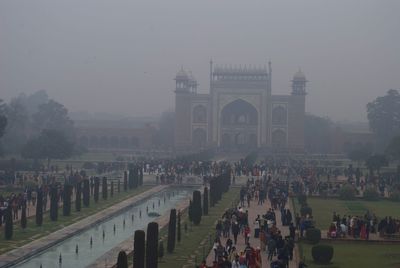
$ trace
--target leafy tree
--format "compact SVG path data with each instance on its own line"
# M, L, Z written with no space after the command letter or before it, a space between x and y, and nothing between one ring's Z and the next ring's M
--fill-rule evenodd
M305 115L304 128L305 148L307 152L316 153L326 153L330 152L332 146L330 141L331 139L331 130L333 126L332 121L328 118L320 117L315 115L307 114Z
M358 166L360 163L360 162L365 161L371 154L371 152L370 148L364 147L360 147L362 148L358 148L349 152L348 153L347 155L350 160L357 162Z
M367 104L367 115L369 122L370 127L372 131L376 134L378 140L378 144L380 149L384 149L390 140L395 136L400 134L400 95L398 90L390 89L385 96L377 97L374 101Z
M167 111L163 112L159 120L159 124L158 125L159 127L154 136L153 141L156 146L160 148L171 149L174 145L174 135L175 117L175 113L172 109Z
M159 228L158 223L154 222L150 222L148 225L147 229L147 233L146 254L146 267L149 268L157 268L158 266L158 246Z
M23 158L40 159L47 159L49 167L51 159L64 159L72 156L73 148L73 143L69 142L63 133L58 130L45 129L47 130L43 130L39 136L28 141L28 142L24 147L22 153Z
M386 149L385 153L392 158L396 160L400 160L400 136L395 136L390 142Z
M388 161L385 155L379 154L373 154L375 155L371 155L366 161L365 164L369 170L370 171L370 175L373 175L375 170L379 173L381 168L388 165Z
M68 110L61 104L53 100L49 100L49 101L38 106L37 112L33 114L33 124L38 132L40 132L46 129L57 130L65 134L65 135L71 143L75 138L73 121L69 118L68 114Z

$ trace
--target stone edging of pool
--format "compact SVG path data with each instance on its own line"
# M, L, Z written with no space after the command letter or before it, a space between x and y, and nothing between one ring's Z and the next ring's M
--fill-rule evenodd
M67 239L92 227L92 226L102 222L119 213L129 207L142 200L151 196L156 193L166 189L170 185L159 185L135 196L122 201L121 202L99 212L84 219L52 233L37 240L31 242L19 248L0 255L0 268L6 268L14 266L20 262L40 253L49 248Z
M100 257L86 268L90 268L105 267L106 263L108 265L106 267L115 267L116 265L118 253L121 251L125 251L128 253L133 251L133 246L134 234L132 236L120 243ZM155 219L154 222L157 222L159 225L159 230L168 225L169 221L170 213L163 213L165 214ZM184 211L188 208L189 204L190 196L189 196L178 203L175 209L178 211ZM201 194L203 194L204 188L200 187ZM192 189L195 190L197 189Z

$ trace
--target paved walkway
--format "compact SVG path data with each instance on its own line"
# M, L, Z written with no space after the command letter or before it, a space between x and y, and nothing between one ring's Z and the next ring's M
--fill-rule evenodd
M101 222L131 205L135 203L167 188L170 185L158 185L147 191L125 200L106 209L101 211L78 222L70 225L62 229L52 233L40 239L34 241L26 245L8 252L4 254L0 255L0 267L11 267L17 263L42 251L72 236L78 232L89 228L96 224Z
M271 206L268 200L264 205L257 205L257 200L252 200L249 207L244 207L244 209L248 210L250 227L252 227L252 223L257 216L258 215L264 215ZM277 226L281 232L283 237L289 235L289 231L287 226L282 226L281 219L281 214L279 210L275 211L277 222ZM297 245L295 246L293 260L289 264L289 268L297 268L299 262ZM238 252L242 251L246 247L243 235L239 235L238 240L236 246ZM258 238L254 238L254 231L255 230L251 229L252 233L252 237L250 239L250 245L254 247L260 246L260 241ZM262 267L269 267L270 263L267 259L267 253L262 251ZM212 265L214 258L214 252L215 251L211 250L207 257L206 262L208 266ZM225 245L226 242L226 238L222 238L221 241L222 245ZM289 202L286 207L291 209Z

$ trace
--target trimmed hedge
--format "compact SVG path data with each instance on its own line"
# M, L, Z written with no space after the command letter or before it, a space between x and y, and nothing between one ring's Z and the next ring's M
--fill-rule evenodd
M306 230L306 234L305 236L307 241L312 244L317 244L321 239L321 233L320 229L314 228L310 228Z
M312 208L306 204L304 205L300 208L300 212L301 216L312 215Z
M356 190L352 185L346 184L342 186L339 191L339 197L344 200L352 200L354 199L356 194Z
M322 245L317 245L312 247L312 255L313 259L316 263L323 264L329 264L333 257L334 252L334 248L330 245L324 245L320 244Z
M168 231L167 251L169 253L173 253L175 247L176 235L176 209L171 209L170 214L169 226Z
M380 198L380 196L378 192L375 188L371 187L367 187L364 192L363 194L363 198L368 201L378 201Z
M195 225L199 225L201 221L202 214L201 199L201 192L197 190L193 192L193 198L192 209L193 215L192 213L193 222Z

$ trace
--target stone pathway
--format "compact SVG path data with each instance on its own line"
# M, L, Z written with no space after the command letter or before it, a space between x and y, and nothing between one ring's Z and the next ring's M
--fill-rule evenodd
M11 267L17 263L38 253L72 236L79 231L85 230L102 221L116 214L135 203L167 188L170 185L158 185L147 191L125 200L84 219L52 233L44 237L34 241L17 249L15 249L4 254L0 255L0 268Z
M257 205L257 200L252 200L249 207L244 207L245 210L248 210L250 227L252 232L252 235L250 239L250 245L255 248L260 246L260 241L258 238L254 238L254 231L252 228L252 223L257 216L257 215L261 215L265 214L270 207L271 207L269 201L265 202L264 205ZM281 231L283 237L289 235L289 231L287 226L282 226L281 219L281 214L279 210L276 210L275 212L277 220L277 226ZM298 253L297 244L294 250L294 255L293 259L289 264L289 268L297 268L299 260ZM238 252L242 251L246 247L243 234L239 234L238 239L236 246ZM262 267L269 267L270 262L267 259L267 253L262 251ZM215 251L211 250L207 257L206 262L208 266L212 265L214 258L214 252ZM221 241L222 245L225 245L226 241L226 238L222 238ZM286 207L291 209L289 202Z

